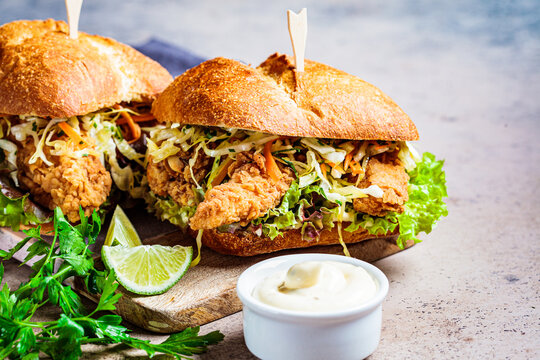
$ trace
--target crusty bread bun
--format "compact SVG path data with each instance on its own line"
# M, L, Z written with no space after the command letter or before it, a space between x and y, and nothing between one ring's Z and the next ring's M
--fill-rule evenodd
M132 48L111 39L79 32L78 39L69 38L68 27L64 21L46 20L22 20L0 25L0 116L8 115L37 116L44 118L65 118L82 115L123 103L141 103L150 104L155 98L172 80L172 76L161 65ZM48 219L42 206L47 204L36 205L28 199L25 205L25 212L35 214L40 221ZM73 185L73 192L79 195L87 189L83 186ZM53 223L42 224L41 233L52 231ZM2 193L9 191L10 184L0 182ZM9 138L21 149L26 145ZM64 185L56 180L53 191ZM21 229L27 229L35 226L21 224ZM109 190L103 183L99 183L107 194ZM25 194L20 193L16 200Z
M50 19L45 21L39 20L26 20L11 22L0 27L0 98L0 113L15 115L34 115L44 117L58 117L62 118L85 114L123 102L140 101L152 101L172 80L171 75L159 64L132 48L111 39L79 32L78 39L71 39L68 34L68 27L66 23Z
M418 140L417 128L407 115L386 95L376 87L356 77L318 62L305 60L305 72L297 72L290 57L285 55L273 54L256 69L234 60L217 58L205 62L189 70L177 78L159 97L154 103L153 112L158 121L197 125L245 129L286 136L363 140Z
M288 249L304 248L314 246L339 244L339 234L336 226L331 230L323 230L318 239L308 239L302 238L301 230L289 230L284 232L282 236L278 236L273 240L265 236L258 236L254 234L242 232L238 232L233 234L220 232L215 229L204 231L202 239L203 245L223 254L239 256L251 256ZM396 246L395 239L400 234L396 231L383 235L370 235L366 229L360 229L354 232L342 231L343 241L349 244L371 239L393 237L394 241L392 245ZM192 230L192 235L195 236L196 232ZM348 226L345 222L343 225Z
M305 60L305 72L297 72L291 57L275 53L256 68L251 67L234 60L219 58L209 60L187 71L173 81L154 102L152 111L159 122L243 129L285 136L361 140L409 141L418 139L418 133L415 125L402 109L378 88L354 76L315 61ZM340 235L336 226L331 230L323 230L317 240L303 238L300 230L287 230L272 240L268 237L240 231L232 233L221 232L216 229L203 230L202 241L204 245L220 253L239 256L250 256L282 250L340 243ZM351 244L370 239L377 239L377 246L371 246L372 258L376 259L398 251L399 247L394 243L381 240L399 236L398 230L386 235L371 235L365 228L354 232L342 231L343 242ZM190 230L193 236L197 235L197 231ZM343 229L349 224L343 223Z

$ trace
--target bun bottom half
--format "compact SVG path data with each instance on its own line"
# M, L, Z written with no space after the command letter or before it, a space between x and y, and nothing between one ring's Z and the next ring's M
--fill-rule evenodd
M271 239L265 236L258 236L254 234L242 232L234 233L226 233L220 232L215 229L209 230L204 230L202 240L203 245L213 250L222 254L246 257L274 252L283 250L305 248L324 245L339 245L339 236L337 226L330 230L326 230L322 231L318 239L310 240L302 239L301 229L285 231L282 236ZM398 230L384 235L372 235L366 230L360 229L352 233L344 230L342 232L343 239L345 243L350 244L362 242L364 244L361 256L355 256L371 261L396 253L402 249L397 246L396 241L399 234ZM196 236L198 232L190 230L192 235ZM414 244L406 244L409 247Z

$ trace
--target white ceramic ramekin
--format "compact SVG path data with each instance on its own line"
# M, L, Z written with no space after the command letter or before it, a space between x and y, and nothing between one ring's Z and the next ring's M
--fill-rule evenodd
M331 359L350 360L363 359L373 353L378 345L380 339L382 315L382 303L388 292L388 281L384 273L374 266L361 260L338 255L320 254L300 254L276 257L258 263L245 270L238 279L237 288L238 295L243 304L243 318L245 342L250 351L256 356L264 360L284 360L288 359L301 360ZM288 269L293 265L304 261L338 261L363 267L375 280L378 286L376 295L366 303L352 309L323 313L300 312L280 309L263 303L252 296L254 287L264 278L275 272Z

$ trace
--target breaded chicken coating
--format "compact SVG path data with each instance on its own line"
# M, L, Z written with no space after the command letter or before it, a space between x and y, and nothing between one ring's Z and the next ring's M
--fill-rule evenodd
M385 156L377 158L371 158L368 163L365 178L361 180L358 186L364 188L373 185L377 185L383 190L383 194L382 198L376 198L372 196L354 199L353 204L355 210L375 216L384 216L388 211L402 213L404 210L404 204L408 199L408 183L409 177L401 163L395 158Z
M156 163L153 162L150 156L147 168L147 176L150 189L157 195L163 197L169 196L176 202L182 206L190 206L195 205L194 200L195 195L193 191L196 185L192 177L188 161L190 155L185 153L180 153L163 161ZM203 181L208 171L210 160L202 151L198 156L193 166L193 175L199 184Z
M230 181L214 187L206 193L204 201L199 204L194 215L190 220L190 227L194 230L215 228L224 225L239 222L243 226L247 225L250 221L264 215L269 210L279 205L281 199L290 186L293 180L293 173L287 168L280 169L283 175L280 180L276 182L267 174L265 162L265 158L259 154L240 153L229 169Z
M50 154L48 147L43 148L47 158L53 164L49 166L38 158L35 163L29 164L30 159L36 150L33 140L29 138L19 150L17 155L18 171L18 178L21 185L29 190L35 201L52 210L59 206L69 221L74 222L79 221L79 205L83 209L86 216L90 215L93 210L99 208L106 200L111 189L112 180L110 175L98 158L90 152L92 147L90 144L88 156L80 157L72 157L67 155L55 156ZM91 140L85 138L86 143L91 144Z

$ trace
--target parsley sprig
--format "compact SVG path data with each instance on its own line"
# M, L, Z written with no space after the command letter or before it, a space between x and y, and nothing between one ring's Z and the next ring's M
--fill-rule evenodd
M97 315L103 311L113 311L118 300L122 295L115 291L118 287L114 272L96 270L89 245L94 244L101 229L101 220L95 211L88 219L81 210L80 213L81 223L74 226L67 221L59 208L54 211L54 235L51 244L40 236L40 227L25 231L26 237L8 252L0 250L0 258L8 260L31 240L36 241L27 248L28 254L23 263L41 256L32 266L33 273L28 281L21 284L17 290L11 291L6 283L0 291L0 359L6 358L28 360L39 359L39 352L47 354L54 359L68 360L77 359L82 355L81 345L92 343L103 344L121 343L130 347L144 350L151 357L157 353L171 354L178 359L184 359L188 356L205 352L208 346L220 342L224 336L218 330L199 337L199 327L191 328L172 335L160 344L153 344L148 341L130 337L128 329L121 325L122 317L113 314ZM74 292L70 286L63 284L65 280L72 277L81 277L89 293L101 293L100 299L96 307L90 311L84 307L78 294ZM37 310L48 303L59 306L62 312L57 320L44 322L33 321L32 319ZM0 284L3 278L4 268L0 262Z

